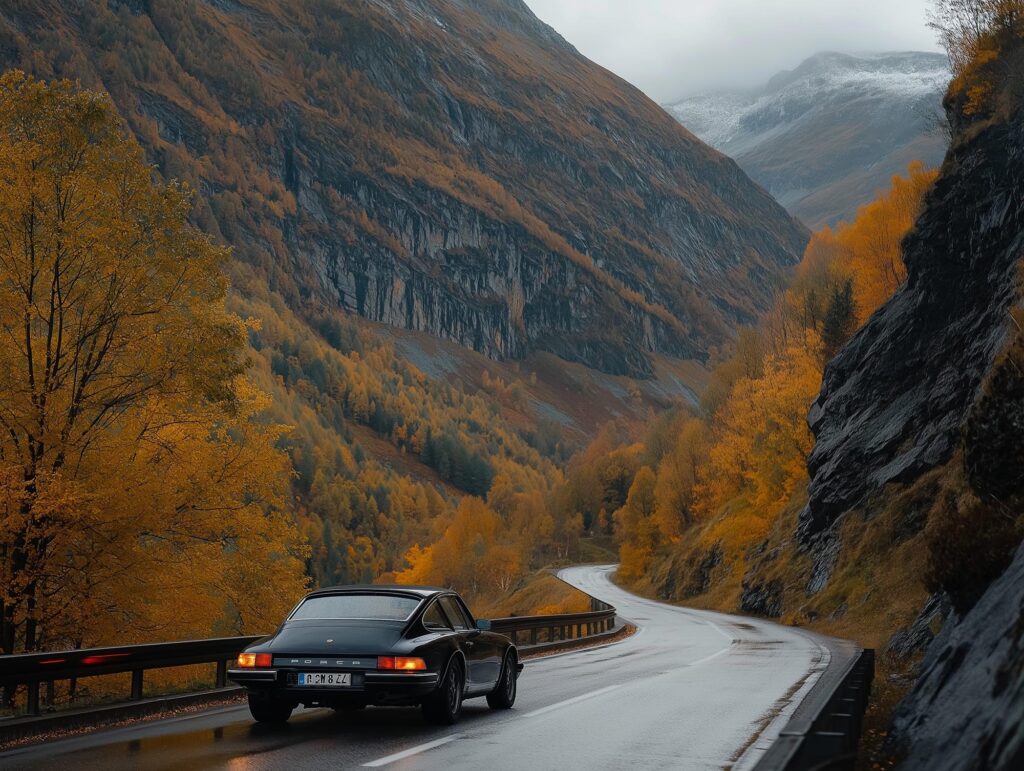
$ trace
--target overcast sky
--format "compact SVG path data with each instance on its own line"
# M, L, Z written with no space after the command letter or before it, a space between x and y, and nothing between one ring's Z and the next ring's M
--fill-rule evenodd
M933 32L926 27L926 12L931 0L525 0L534 12L589 58L635 84L662 104L712 87L757 85L781 69L791 69L808 56L823 49L850 52L898 50L938 50Z

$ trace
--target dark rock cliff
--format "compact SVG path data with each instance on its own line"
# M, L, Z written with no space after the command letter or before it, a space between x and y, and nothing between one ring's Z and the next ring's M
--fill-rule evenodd
M728 159L705 146L634 88L581 56L518 0L207 0L87 1L22 4L0 10L0 64L26 68L43 77L69 76L108 91L164 175L191 180L209 205L200 223L230 242L294 307L321 302L393 325L429 332L501 359L543 349L612 373L649 375L651 352L700 359L768 305L775 287L802 251L807 233Z
M822 389L808 417L817 441L808 463L811 479L808 504L800 518L801 538L806 543L828 530L843 513L859 506L889 482L911 482L927 470L948 461L959 441L965 417L978 395L979 386L1006 342L1010 326L1009 309L1019 297L1019 264L1024 252L1024 117L982 127L969 139L954 143L923 213L903 246L909 280L868 322L826 368Z
M906 771L989 771L1024 768L1024 548L1020 549L1010 569L990 587L987 593L960 622L948 622L928 649L916 686L896 712L892 733L907 758L900 768Z

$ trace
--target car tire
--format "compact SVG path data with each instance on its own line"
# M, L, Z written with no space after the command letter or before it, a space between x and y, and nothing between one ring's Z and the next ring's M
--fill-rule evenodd
M271 694L250 692L248 696L249 709L253 719L260 723L282 724L287 722L293 710L293 705L289 702L276 697Z
M463 676L462 667L457 659L451 662L438 688L425 699L422 704L422 712L425 719L429 722L441 725L451 725L457 722L461 713L463 697Z
M515 703L517 688L517 677L515 656L511 652L506 654L498 681L493 691L486 696L488 705L493 709L510 709Z

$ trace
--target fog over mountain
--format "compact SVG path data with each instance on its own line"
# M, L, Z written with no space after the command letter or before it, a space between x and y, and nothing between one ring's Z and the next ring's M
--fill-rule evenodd
M917 159L934 166L940 162L948 140L941 129L941 96L950 77L946 56L927 52L900 52L856 55L827 52L812 56L793 70L780 72L759 88L713 91L682 99L666 107L676 118L697 135L731 157L794 214L813 227L851 218L859 205L871 200L892 176Z
M936 36L926 23L931 0L861 0L858 4L833 0L787 0L783 3L752 0L555 0L526 0L531 9L589 58L632 83L659 102L669 102L683 95L724 88L751 87L761 83L769 73L791 68L816 51L910 50L937 51Z

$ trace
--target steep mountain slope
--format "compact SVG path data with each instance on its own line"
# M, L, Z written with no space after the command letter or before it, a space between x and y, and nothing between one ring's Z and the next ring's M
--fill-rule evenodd
M92 0L72 4L50 1L9 6L0 13L0 63L25 67L43 76L66 75L108 90L165 175L192 180L210 204L201 224L221 235L297 309L316 303L442 337L497 358L520 357L539 349L615 374L650 375L652 352L699 359L729 336L730 327L764 308L774 285L802 248L807 234L729 160L703 145L632 87L585 59L532 15L521 0L351 0L131 0Z
M938 129L941 95L950 77L945 55L922 52L891 53L856 56L831 52L814 55L793 70L778 73L762 87L746 91L714 92L683 99L667 107L690 131L730 156L795 215L813 227L850 219L858 206L868 201L913 159L935 166L941 161L947 140Z

